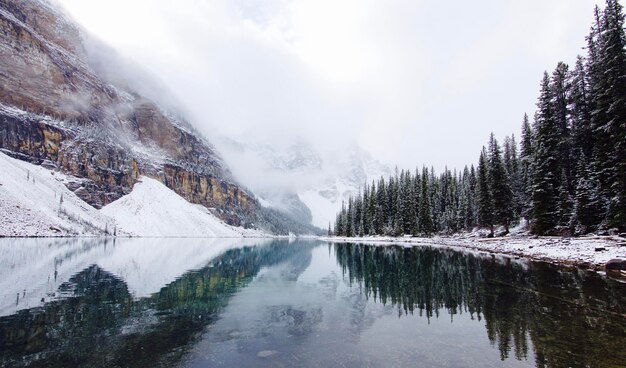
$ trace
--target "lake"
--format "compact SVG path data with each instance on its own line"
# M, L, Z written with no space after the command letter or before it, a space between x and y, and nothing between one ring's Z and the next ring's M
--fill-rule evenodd
M626 367L626 284L590 272L489 254L434 246L399 247L298 240L204 239L0 239L0 367L171 367L503 367Z

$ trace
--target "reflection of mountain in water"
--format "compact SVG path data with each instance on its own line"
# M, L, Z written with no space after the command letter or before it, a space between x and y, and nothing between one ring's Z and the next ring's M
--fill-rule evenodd
M133 299L124 281L96 266L89 267L62 284L59 291L73 293L73 297L47 303L44 307L20 311L16 314L0 318L0 366L44 366L49 367L86 366L134 366L143 367L159 365L170 365L178 361L188 347L217 316L234 292L247 284L262 267L276 264L298 253L310 251L310 246L291 246L286 242L278 241L266 246L241 248L228 251L200 270L189 272L151 296L137 300Z
M379 247L367 245L343 244L335 246L335 255L349 281L360 285L368 297L397 306L399 315L418 313L427 317L439 317L443 310L453 319L455 314L468 313L473 317L484 321L489 339L498 346L503 360L513 352L518 359L528 356L528 341L532 341L537 367L589 366L621 366L626 360L626 285L580 270L566 272L557 267L542 263L530 263L528 267L513 263L508 258L500 259L490 256L479 256L451 250L422 247Z

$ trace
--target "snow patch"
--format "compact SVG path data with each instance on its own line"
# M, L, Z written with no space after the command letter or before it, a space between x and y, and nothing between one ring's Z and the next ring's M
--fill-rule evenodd
M0 236L85 236L104 235L105 230L113 230L112 221L77 196L65 186L66 182L79 180L79 179L10 157L0 152L0 222Z
M577 238L545 237L509 236L498 238L475 238L471 234L448 237L431 237L433 238L373 236L355 238L339 237L323 237L322 240L341 242L360 242L385 244L428 245L436 245L467 248L487 252L527 258L555 263L584 266L598 270L603 270L603 266L611 259L626 259L626 239L608 236L589 236Z
M139 183L135 184L131 193L109 204L101 209L102 213L114 219L117 228L134 236L149 237L218 237L229 238L252 237L262 237L268 235L259 231L230 226L218 218L203 206L190 203L160 182L154 179L142 176Z

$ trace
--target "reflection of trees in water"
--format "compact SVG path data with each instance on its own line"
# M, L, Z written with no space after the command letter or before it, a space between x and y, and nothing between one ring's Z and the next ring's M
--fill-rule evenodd
M262 267L279 263L299 253L309 253L313 243L308 246L290 246L286 242L278 241L266 246L229 250L202 269L189 272L150 297L134 301L124 281L94 265L77 274L59 288L61 292L71 293L72 297L48 303L43 307L20 311L14 315L0 318L0 366L39 366L52 367L87 366L127 366L147 367L176 364L189 346L218 315L233 294L248 283Z
M499 348L503 361L512 353L518 360L528 356L528 340L532 341L537 367L587 366L621 366L626 360L626 286L583 271L566 271L544 263L531 263L528 269L506 260L502 261L490 256L485 257L448 250L425 247L385 247L357 244L335 244L335 255L350 283L358 284L367 296L383 303L391 303L397 306L399 315L416 313L431 318L445 311L450 317L465 312L473 318L484 321L490 341Z
M521 359L528 355L531 341L537 366L621 366L625 360L626 332L626 286L580 271L565 271L542 263L532 263L527 270L517 264L506 264L491 257L484 257L442 249L385 247L344 244L333 247L338 262L351 282L361 287L366 297L397 306L400 315L416 313L428 317L454 318L455 314L466 313L485 324L488 337L506 359L511 355ZM188 272L150 297L134 300L122 280L96 266L89 267L61 286L59 291L74 296L48 303L43 307L20 311L14 315L0 318L0 366L44 366L48 367L91 366L148 366L175 365L224 308L233 293L248 284L261 268L288 261L282 276L292 280L310 264L312 243L290 245L285 242L276 242L268 246L236 249L224 253L202 269ZM286 309L277 311L275 317L287 316L294 319L319 318L316 314L305 316L298 312Z

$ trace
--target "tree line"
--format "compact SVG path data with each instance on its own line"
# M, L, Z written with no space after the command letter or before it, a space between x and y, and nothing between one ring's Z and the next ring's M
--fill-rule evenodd
M554 234L583 234L593 232L626 231L626 39L623 9L617 0L606 0L605 9L595 8L593 25L587 38L587 56L578 56L573 68L561 61L552 73L545 72L541 82L537 108L531 124L528 115L524 115L519 144L514 135L507 136L501 145L492 132L487 145L480 152L477 166L466 167L461 171L446 169L439 175L431 168L398 171L393 175L365 185L357 196L350 197L336 217L334 231L329 227L329 232L339 236L388 235L430 235L434 233L453 233L481 227L490 229L491 236L498 225L507 233L512 225L527 221L532 233L541 235Z

